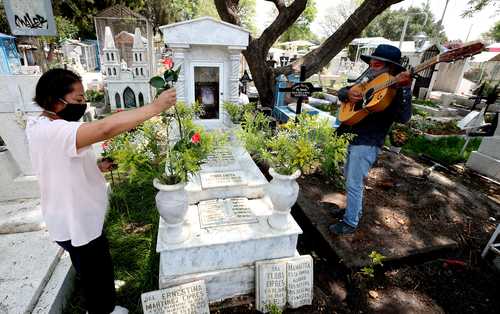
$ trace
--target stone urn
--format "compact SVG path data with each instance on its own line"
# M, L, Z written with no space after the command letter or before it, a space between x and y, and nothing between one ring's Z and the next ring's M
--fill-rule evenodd
M184 225L184 219L188 209L188 200L187 193L185 189L186 183L180 183L172 185L167 185L160 183L156 177L153 181L153 186L159 190L155 197L156 205L160 215L165 222L166 228L160 236L165 243L174 244L186 241L190 235L189 227Z
M292 175L286 175L278 174L273 168L269 168L269 173L273 178L268 186L267 190L273 204L273 210L272 215L268 218L268 222L273 229L283 230L288 228L289 219L288 218L291 208L295 203L298 197L299 187L296 180L301 174L300 170L295 171Z

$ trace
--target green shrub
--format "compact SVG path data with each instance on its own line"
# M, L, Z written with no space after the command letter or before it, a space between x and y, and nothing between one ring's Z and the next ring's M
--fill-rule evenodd
M87 90L86 92L85 90L85 98L87 102L94 103L100 103L104 101L104 93L100 91L91 90Z
M311 97L319 99L325 99L325 94L322 92L315 92L313 93L312 93Z
M240 123L242 120L246 112L251 112L255 111L256 107L256 103L250 103L243 105L241 105L229 102L224 102L224 108L227 112L230 117L231 121L236 124Z
M424 99L413 98L412 101L413 104L417 104L429 107L435 108L439 108L439 107L438 103L432 100L428 99Z

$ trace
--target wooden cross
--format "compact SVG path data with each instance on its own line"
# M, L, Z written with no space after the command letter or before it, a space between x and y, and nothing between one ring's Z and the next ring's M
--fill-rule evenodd
M313 92L323 91L321 87L315 87L309 82L305 82L306 78L306 71L305 66L301 66L300 77L299 82L292 85L292 87L284 88L279 88L279 92L290 92L292 97L297 98L296 113L295 111L296 117L296 123L298 120L298 116L301 112L301 110L303 99L310 97Z

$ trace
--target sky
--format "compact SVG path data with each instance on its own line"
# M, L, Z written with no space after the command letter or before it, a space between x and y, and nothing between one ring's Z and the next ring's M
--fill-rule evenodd
M465 41L470 30L468 41L479 39L481 34L487 31L493 26L496 21L500 20L500 15L496 14L493 8L489 7L476 14L471 18L462 18L461 14L467 7L468 0L450 0L448 6L443 22L444 28L447 35L450 40L454 40L458 39ZM256 21L257 28L261 31L271 22L271 14L274 4L264 0L256 0L257 4ZM342 2L342 0L316 0L316 4L318 12L317 16L311 27L312 31L318 34L323 35L321 27L319 22L330 7ZM441 17L445 4L446 0L429 0L431 9L437 21ZM393 9L405 8L411 6L420 6L427 0L406 0L391 7Z

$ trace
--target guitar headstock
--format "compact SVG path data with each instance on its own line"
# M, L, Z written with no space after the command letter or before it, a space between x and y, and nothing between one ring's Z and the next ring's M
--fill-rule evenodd
M451 62L459 59L463 59L472 56L481 52L485 50L485 46L482 42L476 41L478 42L472 42L464 45L464 46L446 51L438 56L438 62Z

